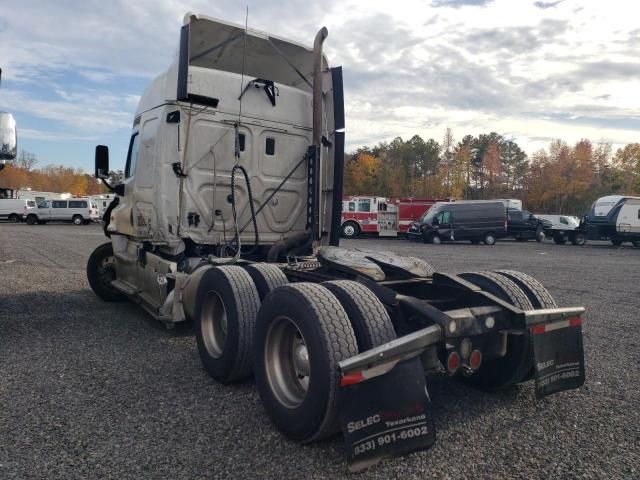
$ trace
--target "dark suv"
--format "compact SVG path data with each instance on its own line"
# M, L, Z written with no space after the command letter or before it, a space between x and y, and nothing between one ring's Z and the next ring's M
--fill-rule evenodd
M534 239L539 242L545 239L544 229L551 227L551 222L536 217L528 211L513 209L507 209L508 222L507 235L519 241L526 241L530 239Z

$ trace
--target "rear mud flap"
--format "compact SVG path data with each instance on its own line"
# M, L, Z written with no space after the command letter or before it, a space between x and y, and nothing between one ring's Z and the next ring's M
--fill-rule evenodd
M340 387L339 396L340 418L349 464L349 470L358 471L378 463L384 459L431 447L435 441L435 432L430 409L430 400L427 392L424 371L418 356L397 365L388 373L354 384Z
M581 318L577 317L548 324L534 326L531 330L534 352L536 397L541 398L565 390L578 388L584 384L585 373Z

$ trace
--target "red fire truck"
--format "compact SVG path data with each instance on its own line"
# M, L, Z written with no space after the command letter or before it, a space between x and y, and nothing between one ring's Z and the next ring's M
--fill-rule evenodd
M351 196L343 198L342 209L341 229L343 237L353 238L361 234L376 234L380 236L395 236L406 233L410 223L419 219L434 203L442 201L449 201L450 199L416 198L411 197L403 198L391 198L371 196Z

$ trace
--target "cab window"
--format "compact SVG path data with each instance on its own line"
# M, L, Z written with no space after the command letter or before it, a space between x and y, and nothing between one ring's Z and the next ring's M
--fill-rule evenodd
M355 212L356 210L356 203L354 202L349 202L348 205L348 211L351 212Z
M67 201L52 201L52 208L67 208Z
M135 172L138 154L139 134L137 133L132 136L130 143L125 170L125 178L129 178L133 176Z
M41 202L38 206L38 208L49 208L50 206L50 202L48 201L43 201L45 202Z
M560 217L560 223L563 224L568 225L568 223L569 223L565 217Z
M358 202L358 212L370 212L371 210L371 204L369 200L362 200Z
M451 212L447 211L441 213L440 224L446 225L451 223L452 217L452 216Z

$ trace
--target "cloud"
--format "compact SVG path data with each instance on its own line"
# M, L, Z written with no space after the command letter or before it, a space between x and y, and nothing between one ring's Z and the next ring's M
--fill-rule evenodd
M439 7L443 7L460 8L466 6L486 6L492 3L494 0L432 0L432 6L437 8Z
M439 139L447 125L460 135L490 131L515 132L519 140L538 147L537 138L601 135L620 140L630 139L640 106L636 83L640 69L635 52L640 44L640 32L630 12L593 2L577 10L572 2L547 1L515 2L508 0L414 0L401 4L381 0L310 3L306 0L277 0L249 4L249 26L309 45L319 27L326 25L330 31L325 47L332 65L344 65L348 148L414 134ZM0 94L1 106L21 114L24 146L32 139L56 142L122 136L120 148L124 150L136 103L145 84L175 58L182 18L187 9L243 25L246 8L233 0L190 0L188 7L180 0L148 0L103 2L96 0L56 2L21 0L2 12L0 19L0 44L2 48L3 88Z
M556 1L546 2L542 1L538 1L534 2L535 6L541 9L547 9L555 7L560 4L565 0L558 0Z

